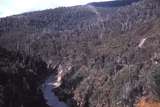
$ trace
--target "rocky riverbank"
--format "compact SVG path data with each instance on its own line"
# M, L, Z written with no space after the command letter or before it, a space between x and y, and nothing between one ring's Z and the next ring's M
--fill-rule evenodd
M55 79L53 74L50 74L50 75L45 81L42 85L41 89L43 94L44 99L46 100L46 104L50 105L48 106L51 107L68 107L70 106L66 106L68 105L66 104L62 101L60 101L58 97L55 95L54 90L53 92L54 86L50 84L52 84L57 80Z

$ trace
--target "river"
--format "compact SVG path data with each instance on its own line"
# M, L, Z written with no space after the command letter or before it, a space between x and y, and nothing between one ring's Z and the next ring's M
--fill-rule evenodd
M59 101L58 97L54 94L53 90L53 86L52 85L48 85L54 82L55 80L53 75L50 75L45 81L42 85L41 89L43 93L44 99L45 97L46 102L49 106L50 107L68 107L67 104L63 103L65 102Z

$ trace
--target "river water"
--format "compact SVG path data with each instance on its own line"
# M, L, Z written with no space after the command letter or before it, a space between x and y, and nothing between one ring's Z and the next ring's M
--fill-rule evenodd
M43 93L44 99L45 97L46 102L49 106L50 107L68 107L67 104L63 103L65 102L59 101L58 97L54 94L53 90L53 86L51 85L49 85L49 84L54 82L55 80L53 75L50 75L45 81L42 85L41 89Z

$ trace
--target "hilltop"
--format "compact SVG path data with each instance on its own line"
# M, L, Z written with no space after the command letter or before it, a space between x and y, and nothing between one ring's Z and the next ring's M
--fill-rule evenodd
M116 0L114 1L108 1L104 2L106 1L102 2L95 2L89 3L86 5L91 5L97 7L120 7L130 5L133 3L135 3L141 0Z

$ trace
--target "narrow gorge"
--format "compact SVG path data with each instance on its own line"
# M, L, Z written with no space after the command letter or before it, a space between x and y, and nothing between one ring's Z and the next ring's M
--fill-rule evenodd
M0 107L160 107L160 0L114 0L116 1L104 2L95 2L84 5L81 5L69 7L62 7L40 11L31 12L0 18Z

